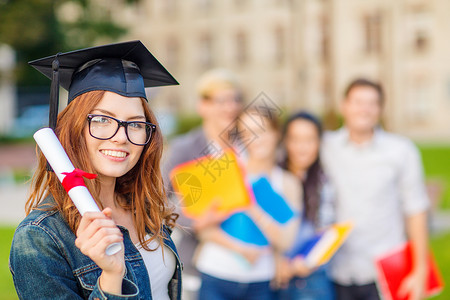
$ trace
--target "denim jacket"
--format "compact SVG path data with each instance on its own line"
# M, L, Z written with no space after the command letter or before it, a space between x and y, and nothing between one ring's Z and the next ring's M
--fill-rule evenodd
M57 210L46 211L40 210L33 210L19 225L14 235L9 261L10 270L12 274L16 290L20 299L152 299L149 276L143 260L139 252L131 241L128 230L123 227L119 226L124 238L126 271L122 286L122 295L113 295L103 292L99 286L98 279L102 271L91 259L83 254L75 245L76 236L70 229L67 223ZM165 245L172 250L175 255L177 263L174 275L170 282L168 287L170 299L181 299L181 273L182 267L174 244L170 237L170 229L164 227L164 232L166 236Z

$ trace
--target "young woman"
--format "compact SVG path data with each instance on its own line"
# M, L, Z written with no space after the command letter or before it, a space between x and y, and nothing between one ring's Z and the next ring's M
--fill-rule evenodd
M262 115L255 109L247 109L238 119L237 125L241 136L241 140L245 146L246 158L244 159L245 171L249 183L253 183L262 178L267 179L274 191L283 196L288 206L292 211L292 218L284 223L276 222L273 216L256 203L243 212L261 231L270 243L269 247L257 247L231 238L219 227L207 227L200 230L198 235L201 242L197 256L196 265L201 274L202 283L199 293L199 299L262 300L273 299L273 293L270 284L275 275L275 266L276 252L282 252L290 247L299 225L299 215L300 204L298 200L301 196L301 190L296 178L276 165L275 160L275 155L280 136L278 123L274 118ZM247 230L244 224L240 230Z
M304 192L303 198L299 198L304 208L301 226L295 241L294 248L298 248L319 230L334 222L334 205L333 194L321 166L319 154L322 129L319 119L310 114L303 111L290 117L285 124L283 139L286 155L281 167L293 173L301 182ZM279 269L284 270L277 279L286 288L280 292L280 299L286 300L309 299L326 300L334 298L333 286L328 277L326 266L315 269L311 269L306 266L302 257L298 256L290 260L288 259L281 260L281 265Z
M60 63L61 85L69 88L69 104L58 116L55 132L75 167L87 172L97 174L97 179L84 181L102 212L87 212L81 216L54 173L47 170L45 156L38 154L39 164L32 181L31 194L26 205L27 216L18 227L15 233L10 254L10 267L19 299L180 299L181 268L175 247L170 237L170 232L176 218L166 206L166 200L159 167L162 150L162 136L155 117L149 107L145 97L144 85L148 85L149 69L162 68L164 78L173 79L161 65L148 65L148 60L155 59L140 42L128 42L70 52L50 59ZM114 255L106 255L105 248L112 243L120 243L123 249ZM69 69L73 70L71 77L64 73Z

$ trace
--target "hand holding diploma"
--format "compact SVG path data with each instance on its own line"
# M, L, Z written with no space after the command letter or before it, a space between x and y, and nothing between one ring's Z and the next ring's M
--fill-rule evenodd
M42 152L53 169L58 178L63 185L72 200L82 216L87 212L100 212L100 211L95 201L85 185L82 177L85 177L89 179L97 177L96 175L87 173L77 169L75 169L58 139L52 129L48 128L43 128L36 132L33 136ZM109 245L105 251L107 255L112 255L120 251L122 247L121 244L116 242Z

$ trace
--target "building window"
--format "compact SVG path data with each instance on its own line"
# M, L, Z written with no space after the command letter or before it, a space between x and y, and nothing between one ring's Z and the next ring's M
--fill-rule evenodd
M432 107L433 101L432 101L430 85L427 76L419 75L421 76L415 76L411 81L411 85L409 88L409 95L410 100L409 107L409 120L410 124L414 126L418 126L423 125L429 120L432 113L433 105Z
M411 12L408 17L407 24L409 28L410 47L417 53L423 53L427 51L430 45L430 41L429 34L433 26L432 22L432 18L430 14L426 8L422 7L413 7Z
M165 15L170 17L175 15L177 11L177 0L164 0L162 1L163 5L163 10Z
M320 55L323 62L329 61L330 49L330 40L329 36L330 36L328 19L325 15L321 15L319 19L320 33Z
M417 30L415 34L414 43L414 47L417 52L424 52L427 50L428 44L428 36L424 30Z
M377 54L381 53L382 45L381 46L382 36L381 32L382 28L382 21L381 14L378 12L364 16L363 21L364 34L365 36L364 40L365 42L364 47L365 53L370 54Z
M207 13L211 11L213 7L213 1L211 0L197 0L198 8L198 9L200 12Z
M275 43L274 47L275 51L274 56L274 60L276 65L281 65L283 64L285 60L286 52L285 41L286 43L285 34L285 30L280 26L275 29L274 34L274 39Z
M179 61L179 55L180 57L179 49L179 45L178 41L174 38L170 38L167 42L166 48L167 58L167 66L169 69L173 69L177 68L180 62Z
M212 46L213 42L211 36L208 34L204 34L206 35L201 36L199 41L198 56L198 62L199 66L203 69L206 69L212 67L213 63L212 54Z
M236 48L235 46L236 51L235 56L235 60L238 65L243 65L247 63L248 59L248 45L247 36L242 32L238 32L236 35Z
M246 7L249 3L249 1L247 0L234 0L234 5L236 8L238 10L246 8Z

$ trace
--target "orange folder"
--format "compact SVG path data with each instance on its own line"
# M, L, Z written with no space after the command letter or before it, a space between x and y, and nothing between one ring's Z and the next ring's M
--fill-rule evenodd
M410 242L408 242L390 252L376 259L375 263L377 272L379 288L384 300L406 300L406 298L398 297L398 292L400 285L403 280L411 271L413 267L411 248ZM434 296L442 291L444 284L440 273L432 253L430 252L428 260L428 272L425 289L425 296L428 297Z
M252 194L248 184L246 183L244 175L238 159L232 150L228 149L218 155L207 155L195 160L184 163L174 168L170 175L171 180L174 190L181 202L183 213L190 218L198 218L210 210L212 206L219 213L229 214L247 208L253 200Z

